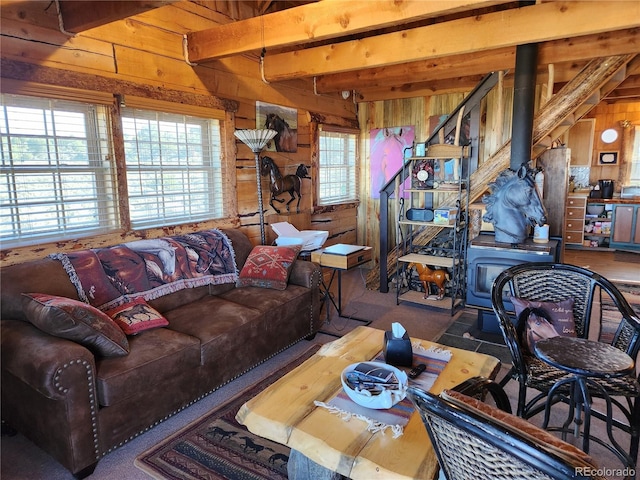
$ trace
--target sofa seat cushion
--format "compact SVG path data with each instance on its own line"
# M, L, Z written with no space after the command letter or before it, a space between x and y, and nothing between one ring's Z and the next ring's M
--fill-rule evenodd
M101 359L96 359L98 401L101 406L107 406L115 404L125 398L145 392L151 393L176 376L181 375L191 375L198 367L200 363L200 342L197 338L165 328L157 328L129 338L130 353L125 357Z
M217 296L210 296L167 312L163 315L169 320L170 329L198 338L201 344L201 365L208 365L217 355L220 351L227 352L234 348L228 343L231 337L239 341L239 348L243 348L250 339L243 337L242 326L258 322L262 314L261 310L253 307L256 302L250 297L245 297L242 301L237 303Z
M295 285L289 284L286 289L281 291L256 287L243 287L234 289L219 296L223 299L237 303L247 303L264 313L268 313L293 302L297 299L304 299L306 305L309 306L309 301L310 289Z

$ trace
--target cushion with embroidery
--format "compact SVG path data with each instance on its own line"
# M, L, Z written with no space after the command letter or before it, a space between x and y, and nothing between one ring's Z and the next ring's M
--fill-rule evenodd
M241 287L246 286L250 286L283 290L287 288L289 276L293 265L300 251L301 246L256 246L252 250L241 271L238 279L237 286Z
M576 468L597 469L597 465L593 458L576 447L559 439L550 433L517 416L502 411L492 406L453 390L444 390L440 396L465 410L494 422L501 427L513 432L516 437L523 437L529 440L539 449L547 452L561 459ZM605 477L595 476L588 478L600 479Z
M143 331L155 328L168 326L169 322L163 315L153 308L142 298L138 297L132 301L106 311L105 313L110 316L127 335L135 335Z
M574 300L571 298L558 302L549 302L535 301L514 297L509 298L513 304L517 316L519 320L517 328L523 338L522 332L530 351L533 351L533 347L536 341L560 335L576 337L576 332L573 311Z
M22 295L22 305L27 319L37 328L51 335L71 340L84 346L97 355L105 357L122 356L129 354L129 346L126 336L120 328L108 315L87 303L64 297L38 293L30 293Z

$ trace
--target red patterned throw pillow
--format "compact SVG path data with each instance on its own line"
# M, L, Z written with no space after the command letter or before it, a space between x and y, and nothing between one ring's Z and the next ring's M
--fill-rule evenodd
M300 246L255 246L246 261L240 273L237 286L241 287L246 286L251 286L281 290L286 290L291 269L300 251Z
M103 312L92 306L80 301L63 297L38 293L23 294L22 305L27 319L40 330L54 336L71 340L84 346L97 355L105 357L122 356L129 354L129 346L126 336L116 323Z
M156 310L149 306L143 298L139 297L132 301L106 311L105 313L111 317L127 335L134 335L146 330L155 328L169 326L169 321Z

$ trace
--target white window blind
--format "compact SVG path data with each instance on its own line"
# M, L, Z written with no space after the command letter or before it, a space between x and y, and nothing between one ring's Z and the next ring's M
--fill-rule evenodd
M356 133L349 133L333 131L321 131L319 137L319 157L318 180L318 204L323 205L347 202L357 200L357 185L356 164L357 150L356 152L357 138Z
M67 239L103 233L118 227L114 185L114 176L111 161L107 112L105 107L64 100L57 100L17 95L1 94L0 117L1 162L0 217L0 239L4 248L61 239Z
M122 117L131 226L135 229L220 218L227 214L225 206L224 171L221 153L220 122L216 119L208 119L172 113L166 113L135 108L122 108Z

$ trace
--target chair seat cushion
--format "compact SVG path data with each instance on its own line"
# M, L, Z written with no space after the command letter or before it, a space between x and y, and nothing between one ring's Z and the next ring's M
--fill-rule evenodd
M479 400L452 390L444 390L441 395L445 399L467 410L471 410L478 415L496 422L504 428L528 439L539 448L561 458L568 463L577 467L591 467L597 469L596 463L590 456L574 446L537 427L524 419L500 410Z
M527 369L526 385L544 392L548 390L558 381L562 379L570 378L571 374L551 366L545 362L534 356L525 355L524 357ZM612 378L593 379L606 389L610 396L628 396L635 397L640 396L640 385L637 380L631 374L620 377ZM597 389L590 389L590 393L595 396L602 395ZM566 393L567 389L560 388L560 393Z

